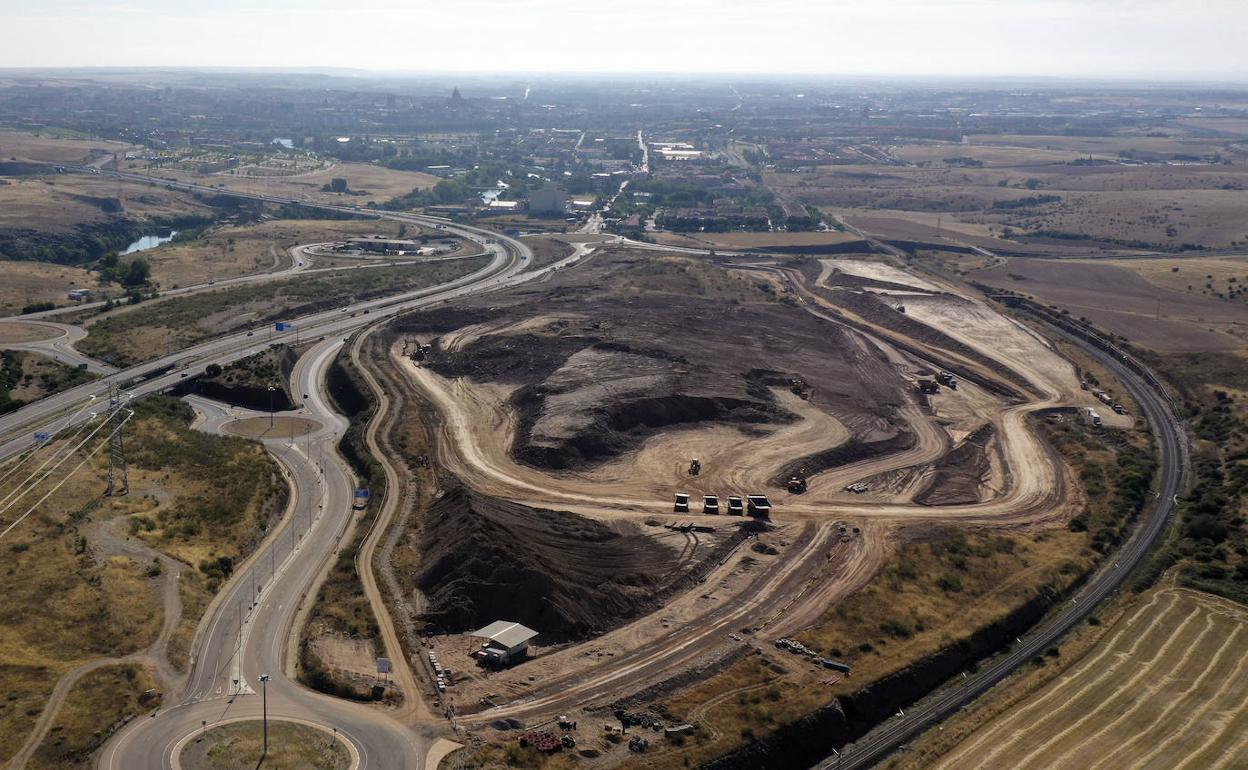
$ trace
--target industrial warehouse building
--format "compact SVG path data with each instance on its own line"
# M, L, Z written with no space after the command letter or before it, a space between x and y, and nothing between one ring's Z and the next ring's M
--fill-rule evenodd
M517 622L498 620L474 632L471 636L482 637L488 640L475 655L481 662L490 667L501 668L526 658L530 641L537 636L538 632L524 626Z
M541 188L530 192L528 197L530 213L565 213L567 209L567 195L552 183L548 182Z

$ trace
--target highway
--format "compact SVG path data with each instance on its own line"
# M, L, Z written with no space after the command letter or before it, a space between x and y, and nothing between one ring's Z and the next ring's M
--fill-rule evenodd
M1157 498L1143 513L1124 546L1107 560L1069 601L1019 640L1012 648L975 672L927 697L815 766L814 770L846 770L872 767L909 741L974 700L1062 638L1118 590L1134 568L1144 560L1172 521L1177 498L1184 488L1187 469L1186 441L1183 429L1165 393L1159 391L1154 377L1141 374L1142 366L1129 366L1130 359L1115 349L1098 345L1050 324L1052 332L1071 341L1110 370L1135 399L1152 428L1158 454Z
M0 418L0 460L31 447L34 432L61 414L71 410L93 395L102 396L113 382L124 385L127 391L137 396L162 390L176 383L186 371L197 372L210 363L225 364L266 349L271 343L266 333L241 332L220 337L121 371L94 382L85 384L42 399ZM521 242L490 231L413 214L361 211L357 213L442 228L448 233L476 241L493 257L489 264L474 273L439 287L431 287L358 303L342 308L290 319L304 341L330 335L346 336L377 319L376 312L388 315L481 291L496 289L509 284L532 260L532 251ZM242 197L289 203L287 199L238 194ZM337 212L349 211L340 207L319 207ZM61 344L70 345L73 339L65 339ZM26 316L10 320L27 321ZM123 175L146 180L138 175Z
M334 447L348 423L331 409L323 388L325 373L347 335L395 314L513 285L575 262L586 250L540 271L522 272L533 261L530 249L519 241L488 231L416 215L386 213L387 218L429 225L477 242L493 257L487 265L467 276L444 284L291 319L305 341L316 341L297 363L291 380L295 394L304 396L301 413L321 424L316 433L296 441L272 437L264 442L287 474L294 494L290 511L215 597L195 634L190 671L183 691L154 716L135 720L111 739L100 756L99 766L112 769L176 767L180 746L205 725L260 715L260 674L272 676L267 685L269 717L299 721L336 732L350 748L354 768L422 768L431 736L398 723L379 710L312 692L294 682L292 675L300 613L316 591L339 544L348 538L354 517L351 505L355 480ZM210 363L224 364L262 350L272 343L265 334L241 333L218 338L35 402L0 419L0 459L31 447L30 431L52 423L73 426L90 415L82 405L115 381L134 397L163 390ZM214 403L194 398L205 430L219 430L231 417ZM72 344L74 327L65 327L62 339Z
M108 770L176 767L180 748L204 726L261 715L260 675L272 676L267 685L270 717L329 727L349 745L356 768L422 768L435 742L437 727L410 727L380 710L313 692L293 681L301 613L307 609L340 545L350 541L355 517L350 505L357 481L335 449L349 422L334 411L324 390L326 372L345 342L337 334L317 343L299 359L292 374L292 389L303 401L296 415L317 421L321 426L306 437L266 439L264 443L286 471L296 496L292 510L216 596L197 632L190 674L179 702L152 718L135 721L107 744L98 765ZM427 305L536 278L582 259L589 249L579 247L575 254L543 269L519 274L513 269L528 259L468 287L454 282L418 301ZM206 399L190 398L202 418L200 430L217 431L246 410L230 410ZM421 694L407 691L404 696L418 699ZM393 659L402 651L387 649Z
M98 765L107 769L176 767L176 755L184 739L195 734L204 724L261 716L260 674L272 676L267 685L270 718L296 720L332 728L351 745L361 768L422 767L429 737L398 723L382 711L309 691L293 680L297 623L335 551L347 536L354 517L351 507L355 478L333 448L349 423L332 409L323 388L326 371L344 342L334 337L317 344L298 361L291 383L306 396L301 414L322 424L316 432L293 440L278 436L263 441L289 477L295 496L290 512L217 595L197 632L189 675L181 699L152 718L137 719L107 744ZM233 417L212 402L193 398L192 403L206 418L200 429L216 430Z

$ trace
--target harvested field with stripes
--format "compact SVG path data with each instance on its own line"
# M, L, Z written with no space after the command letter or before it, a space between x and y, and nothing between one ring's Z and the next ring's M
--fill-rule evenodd
M972 734L933 764L932 768L1044 768L1075 767L1088 769L1135 768L1205 770L1248 767L1248 654L1248 607L1187 589L1164 588L1143 599L1137 607L1126 613L1086 657L1045 687Z

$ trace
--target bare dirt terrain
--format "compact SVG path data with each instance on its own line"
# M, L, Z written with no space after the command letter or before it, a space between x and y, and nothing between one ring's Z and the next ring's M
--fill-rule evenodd
M726 270L692 259L607 249L579 267L533 286L448 310L409 314L390 325L389 371L405 378L437 417L431 460L443 475L447 496L416 516L421 534L409 536L421 573L405 583L400 624L415 616L433 636L427 642L457 678L437 702L494 738L506 718L528 723L565 712L595 717L611 702L645 704L674 693L697 692L686 706L697 720L735 688L765 687L769 675L750 662L762 651L783 671L792 659L771 651L774 638L833 622L830 610L862 589L889 558L904 527L908 538L941 538L930 525L958 522L1015 535L983 543L985 567L970 567L985 622L1025 602L1036 584L1071 580L1056 565L1073 554L1068 543L1030 535L1065 523L1082 501L1067 470L1035 433L1029 415L1058 405L1087 403L1073 366L1042 338L956 285L879 260L809 260L765 271ZM501 617L537 628L536 657L507 672L481 672L465 656L481 643L456 633ZM701 515L701 496L765 491L776 506L772 526L751 535L735 517ZM655 575L679 573L669 565L638 568L638 558L688 560L681 549L706 549L709 541L732 546L711 562L699 586L667 594ZM862 683L827 690L817 667L782 677L781 691L793 694L780 711L797 716ZM878 659L862 656L873 677L886 675L940 646L938 636L927 635ZM959 385L921 396L915 384L944 368L959 371ZM622 586L580 573L596 560L615 563ZM943 589L946 604L923 604L929 626L956 604L959 587ZM641 547L626 561L609 548L624 531ZM401 352L415 340L433 346L421 362ZM708 727L722 749L740 743L740 735ZM688 514L672 511L675 491L693 496ZM809 479L804 494L785 489L794 473ZM593 597L614 621L592 620ZM620 603L634 591L659 604ZM568 527L580 534L537 547ZM556 597L552 607L530 607L538 595ZM715 531L681 533L692 522ZM675 752L654 766L677 766ZM934 589L916 584L914 597Z
M461 488L450 490L431 506L426 516L426 546L436 557L425 560L414 583L427 599L425 618L433 627L452 633L470 632L503 616L541 630L547 644L593 636L634 616L657 607L686 573L716 552L716 538L705 534L701 543L682 534L626 522L601 523L591 519L526 507L477 495ZM504 594L497 591L499 583L514 584L516 592Z
M974 733L930 766L938 768L1034 767L1233 768L1248 763L1248 752L1242 704L1248 695L1248 673L1241 653L1248 612L1236 603L1184 589L1168 588L1156 591L1123 616L1100 643L1052 683Z

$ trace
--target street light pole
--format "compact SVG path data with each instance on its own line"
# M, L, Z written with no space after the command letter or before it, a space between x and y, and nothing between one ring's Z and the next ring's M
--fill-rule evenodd
M263 674L259 677L262 684L263 722L263 744L262 759L267 756L268 748L267 715L267 682L271 679L270 675Z

